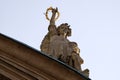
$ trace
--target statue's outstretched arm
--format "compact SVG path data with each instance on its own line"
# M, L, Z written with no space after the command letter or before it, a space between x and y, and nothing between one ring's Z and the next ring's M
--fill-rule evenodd
M55 21L56 13L58 12L58 8L54 9L56 8L52 8L52 16L50 20L50 25L55 25Z

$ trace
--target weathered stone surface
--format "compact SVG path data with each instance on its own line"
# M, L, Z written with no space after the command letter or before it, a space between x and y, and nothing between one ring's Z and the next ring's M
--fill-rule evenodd
M0 75L0 80L12 80L10 79L5 76L1 74Z
M81 66L82 62L83 64L83 59L79 56L80 50L78 47L76 42L69 42L69 46L70 44L69 48L70 47L72 51L71 50L71 55L69 56L68 63L70 65L78 70L82 71Z
M32 48L15 40L12 39L1 34L0 35L0 74L1 74L6 77L7 77L12 80L90 80L90 79L86 77L81 73L76 71L60 61L57 60Z
M84 61L83 60L80 56L80 49L79 49L77 44L76 42L72 42L67 39L68 36L71 36L71 30L70 26L66 23L62 23L60 26L56 27L55 22L57 13L58 14L59 13L57 8L53 8L51 7L47 9L46 14L46 20L47 18L50 22L49 26L48 27L48 32L46 36L44 38L42 42L40 47L42 52L43 52L57 59L62 61L67 64L81 72L86 72L85 75L86 73L88 77L89 73L89 69L87 73L87 71L83 71L81 68L81 63L82 65ZM48 15L48 10L51 10L52 14L51 19L48 19L47 13Z

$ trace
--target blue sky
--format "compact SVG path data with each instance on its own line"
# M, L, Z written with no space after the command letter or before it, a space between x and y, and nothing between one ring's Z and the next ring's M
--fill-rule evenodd
M13 38L26 44L38 50L40 45L43 38L46 34L49 23L46 19L44 15L45 12L47 8L51 6L54 7L58 7L60 14L60 16L56 23L57 26L61 24L62 23L67 23L71 25L72 31L72 36L68 40L77 42L81 51L80 56L84 59L84 63L82 66L83 69L88 68L90 69L90 78L93 80L120 80L119 74L120 70L120 62L119 64L120 58L120 7L120 1L118 0L0 0L0 33L2 33Z

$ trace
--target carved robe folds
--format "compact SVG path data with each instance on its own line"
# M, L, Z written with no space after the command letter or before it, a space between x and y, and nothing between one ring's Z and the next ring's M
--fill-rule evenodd
M49 52L50 55L55 57L55 58L59 59L64 62L66 62L66 59L70 52L69 43L68 39L64 38L63 36L59 36L56 35L52 37L51 36L50 45L49 49L50 47Z

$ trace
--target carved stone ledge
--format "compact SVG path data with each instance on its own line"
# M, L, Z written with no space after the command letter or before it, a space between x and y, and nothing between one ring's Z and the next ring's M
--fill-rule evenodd
M0 74L1 74L9 79L16 80L22 80L26 79L30 80L90 80L89 78L85 77L85 76L66 65L61 62L50 57L36 50L17 41L5 36L1 34L0 35Z

